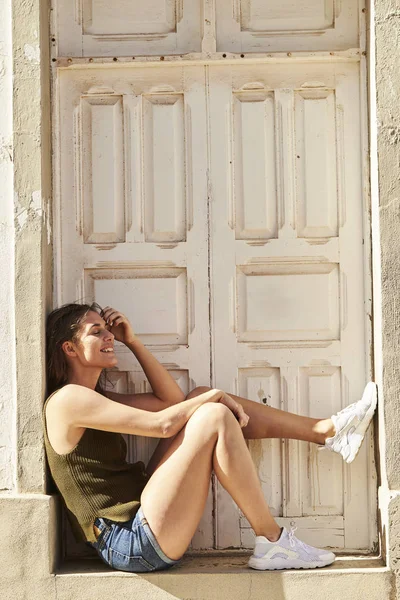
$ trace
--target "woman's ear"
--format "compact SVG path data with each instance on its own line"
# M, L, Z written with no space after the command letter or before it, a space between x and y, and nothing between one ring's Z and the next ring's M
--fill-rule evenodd
M62 344L62 348L66 355L69 356L76 356L76 352L73 344L71 341L67 341Z

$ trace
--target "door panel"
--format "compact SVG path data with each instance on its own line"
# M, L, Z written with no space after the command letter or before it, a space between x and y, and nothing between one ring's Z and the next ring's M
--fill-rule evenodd
M212 313L214 386L306 416L327 417L358 398L366 381L363 302L362 176L361 171L358 65L350 64L298 64L294 67L284 64L210 67L211 163L212 185ZM368 444L364 445L356 462L345 466L340 457L314 445L296 441L249 441L249 447L274 514L284 523L295 520L305 541L339 549L367 548L369 543L367 492ZM253 542L248 522L218 484L216 525L217 547L251 546Z
M259 476L264 495L267 501L273 516L277 517L282 514L283 500L282 459L282 441L277 439L263 439L261 440L249 440L248 445ZM240 396L251 399L264 405L268 405L277 409L282 409L282 399L279 369L268 367L238 368L238 391Z
M338 204L336 154L338 149L336 144L335 95L333 90L314 90L295 91L294 98L296 166L297 228L299 238L319 238L338 237Z
M277 0L222 0L216 3L216 14L217 50L228 52L256 52L305 51L323 50L328 51L359 47L359 16L363 3L352 0L297 0L297 2Z
M201 48L200 13L200 0L151 0L144 3L140 0L116 0L112 3L102 0L78 0L74 3L59 2L57 8L58 52L59 56L129 56L171 54L178 54L190 52L199 52Z
M275 120L274 99L272 94L266 90L251 88L238 93L234 96L233 114L235 134L234 138L235 170L235 223L236 239L275 238L277 231L277 216L275 146Z

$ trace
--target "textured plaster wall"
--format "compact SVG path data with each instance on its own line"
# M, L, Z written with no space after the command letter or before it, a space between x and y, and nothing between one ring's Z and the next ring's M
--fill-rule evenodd
M47 3L36 0L13 0L13 103L15 246L15 322L16 352L17 492L43 492L45 488L44 454L42 440L41 409L45 393L44 334L44 318L48 308L51 279L50 217L49 213L51 182L50 139L50 114L48 28L49 19Z
M376 82L377 136L379 199L381 282L376 281L375 285L381 284L382 310L382 360L383 364L382 393L384 400L384 412L386 439L386 470L388 486L390 490L400 490L400 314L400 130L400 70L400 6L397 0L375 3Z
M390 501L388 509L389 518L390 522L388 539L389 545L388 558L389 556L389 565L392 570L396 572L397 578L398 597L400 598L400 544L400 496L397 495Z
M14 393L15 388L14 381L15 361L13 289L14 264L13 189L13 136L12 103L12 52L11 29L11 0L3 0L0 4L0 104L1 108L0 129L0 268L1 275L0 296L1 317L0 326L0 492L12 490L15 484L14 469L15 460L14 455L15 442Z
M375 13L374 17L375 35L370 36L375 46L375 72L376 84L371 91L371 106L376 105L376 122L371 120L371 132L376 134L376 148L371 144L371 155L376 157L378 169L376 183L374 179L375 173L372 169L372 190L375 184L379 194L379 204L373 205L373 231L375 250L374 262L375 338L376 371L380 394L379 430L381 463L380 511L383 536L382 549L387 558L389 566L397 573L397 598L400 598L400 407L400 172L400 5L398 0L379 1L374 4Z
M3 497L0 501L0 520L2 524L2 534L4 543L0 545L0 600L56 600L55 583L53 574L57 557L54 545L58 516L58 504L54 497L45 496L38 494L28 494L18 497Z

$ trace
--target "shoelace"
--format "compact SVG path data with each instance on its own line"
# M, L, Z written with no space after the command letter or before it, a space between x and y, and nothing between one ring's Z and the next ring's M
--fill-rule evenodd
M355 403L351 404L342 409L338 414L342 415L345 414L354 409L354 404Z
M365 411L362 410L362 408L357 411L354 410L354 404L349 405L340 411L335 417L334 423L337 430L334 437L336 437L344 428L348 426L350 421L348 419L344 424L342 421L342 417L348 417L349 413L353 413L353 417L356 417L359 422L361 420ZM338 425L341 421L341 426Z
M368 408L368 403L364 401L364 402L359 401L361 402L357 403L353 403L347 406L340 411L337 416L341 415L345 415L350 412L355 412L356 416L360 421L364 416ZM357 404L359 404L358 409L359 410L354 410Z
M295 545L295 540L292 538L296 537L294 535L295 531L299 528L293 523L293 525L291 522L291 528L288 534L290 544L293 548L296 544ZM301 543L302 543L299 539L298 541Z
M297 538L295 538L294 534L295 532L298 528L294 522L290 522L291 528L288 534L290 545L293 549L296 545L296 542L309 554L307 547L304 542L303 542Z

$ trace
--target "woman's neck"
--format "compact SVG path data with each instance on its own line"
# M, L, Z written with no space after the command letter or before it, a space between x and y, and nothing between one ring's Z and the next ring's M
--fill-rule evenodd
M79 372L73 371L68 374L67 384L74 384L89 388L90 389L95 390L102 370L95 369L97 370L86 369Z

